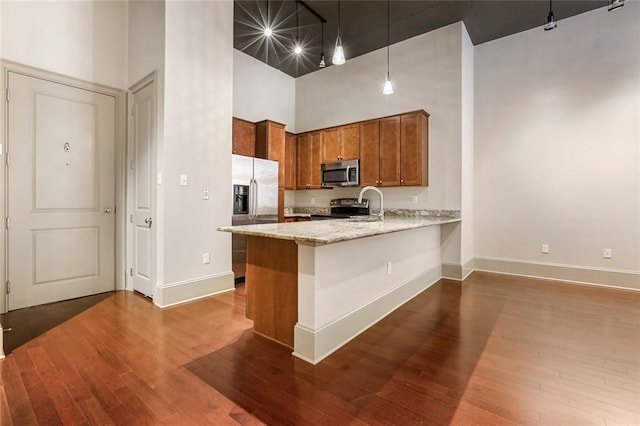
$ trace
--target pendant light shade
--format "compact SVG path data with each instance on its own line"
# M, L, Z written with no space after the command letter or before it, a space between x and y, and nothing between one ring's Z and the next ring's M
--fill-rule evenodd
M341 65L345 63L345 59L344 50L342 45L341 34L341 20L340 1L338 1L338 33L336 41L332 63L335 65Z
M608 11L612 11L624 6L624 4L625 0L611 0L610 4L608 8Z
M392 83L389 77L389 73L387 71L386 77L383 88L383 94L385 95L389 95L394 93Z
M552 10L552 0L550 0L549 3L549 11L546 22L544 26L544 30L547 31L555 29L557 26L557 22L554 14Z
M333 57L332 62L335 65L341 65L345 63L346 62L343 48L340 35L338 35L338 37L336 41L336 44Z
M382 93L385 95L393 94L393 87L390 79L389 66L389 53L390 35L389 37L390 31L390 12L389 8L390 2L387 0L387 71L384 84Z

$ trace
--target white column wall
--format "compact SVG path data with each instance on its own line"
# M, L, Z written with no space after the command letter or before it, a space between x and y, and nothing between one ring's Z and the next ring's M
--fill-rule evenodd
M231 137L233 62L233 2L192 1L188 2L167 2L165 22L164 142L161 169L163 175L162 192L164 209L163 226L162 259L164 279L158 292L161 296L154 302L164 306L222 291L233 289L233 276L231 270L231 247L230 234L216 231L217 227L231 224ZM188 186L180 186L180 178L183 174L188 176ZM203 264L202 256L210 252L210 264ZM203 200L203 189L209 189L209 200Z
M566 266L596 270L640 272L640 2L631 1L618 11L608 13L605 7L560 21L557 29L547 32L537 28L477 46L475 50L475 253L478 258L502 261ZM603 259L603 248L613 248L613 259ZM541 254L542 243L550 244L549 254ZM632 287L640 288L640 278L636 275L635 283Z

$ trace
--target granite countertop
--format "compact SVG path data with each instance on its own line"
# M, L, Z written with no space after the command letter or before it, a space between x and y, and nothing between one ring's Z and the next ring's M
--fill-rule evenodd
M301 222L277 223L221 227L217 230L246 235L291 240L301 244L321 245L328 244L406 230L449 223L461 222L460 217L452 216L388 216L382 221L374 221L341 219Z

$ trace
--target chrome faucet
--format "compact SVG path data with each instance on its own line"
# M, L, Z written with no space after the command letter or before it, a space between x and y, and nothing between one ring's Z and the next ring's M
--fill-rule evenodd
M363 195L367 190L373 190L379 194L380 196L380 210L378 214L378 216L381 221L384 220L383 198L383 193L377 188L373 186L367 186L363 188L362 189L358 197L358 203L362 203Z

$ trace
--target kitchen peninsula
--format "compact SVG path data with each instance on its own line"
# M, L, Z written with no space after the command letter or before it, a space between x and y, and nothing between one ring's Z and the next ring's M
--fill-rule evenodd
M293 348L294 355L314 365L395 309L436 282L441 276L441 226L456 226L460 219L458 212L448 212L444 215L388 215L383 222L366 218L222 227L218 230L247 235L247 267L246 271L247 317L254 321L254 332Z

